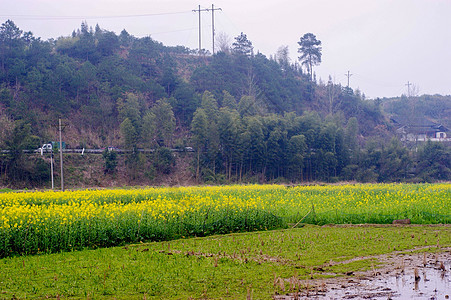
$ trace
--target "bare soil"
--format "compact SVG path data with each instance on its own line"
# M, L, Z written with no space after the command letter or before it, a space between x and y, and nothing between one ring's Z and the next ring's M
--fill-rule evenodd
M449 299L451 295L451 248L442 248L440 253L412 252L395 252L390 254L370 257L363 257L337 263L331 261L329 265L344 264L357 260L373 258L380 262L379 266L368 271L356 272L349 272L343 276L330 278L301 281L302 291L283 295L276 295L272 298L279 300L322 299L436 299ZM285 279L288 285L291 279ZM328 274L333 276L341 274Z

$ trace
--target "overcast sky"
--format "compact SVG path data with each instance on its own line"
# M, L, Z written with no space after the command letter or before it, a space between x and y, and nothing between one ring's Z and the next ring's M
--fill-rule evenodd
M314 68L317 78L327 82L329 74L336 83L347 84L346 72L350 70L350 86L354 89L358 88L369 98L399 96L407 93L407 82L412 83L419 94L451 95L451 0L261 0L257 1L223 0L212 1L196 0L0 0L0 21L13 20L19 28L45 40L70 35L85 19L92 28L98 23L101 28L119 33L124 29L136 37L150 36L166 45L182 45L194 49L198 48L198 14L192 11L201 5L201 9L208 8L213 4L223 10L215 12L215 23L216 33L223 32L232 40L243 31L254 46L255 52L259 51L268 57L274 54L281 45L288 45L293 63L298 58L297 43L302 35L311 31L322 43L323 53L321 65ZM202 47L211 51L211 12L202 12Z

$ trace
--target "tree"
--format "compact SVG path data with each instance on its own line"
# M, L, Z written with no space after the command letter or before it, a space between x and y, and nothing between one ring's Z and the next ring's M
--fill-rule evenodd
M13 21L8 20L0 26L0 67L3 72L5 69L5 63L10 53L11 52L20 45L22 33L23 31L18 28Z
M104 174L110 173L111 174L115 174L118 161L117 163L117 152L113 151L111 151L107 148L103 151L102 155L104 159Z
M302 64L306 66L311 80L313 80L313 74L312 70L313 66L321 63L322 49L320 40L317 40L315 35L311 33L305 33L298 43L300 47L298 49L298 53L301 53L301 56L299 58Z
M88 60L94 63L98 62L99 56L96 50L96 44L97 42L92 29L88 25L85 20L81 25L80 32L77 36L75 42L72 47L65 49L64 52L70 56L78 58L82 60Z
M230 38L225 32L219 32L216 36L216 43L218 48L217 52L223 52L229 54L230 52L231 39Z
M18 187L21 183L28 184L40 183L41 184L49 179L48 165L40 158L27 157L22 150L35 150L39 145L39 137L35 136L31 134L31 125L23 120L14 121L14 126L11 131L7 133L5 144L6 149L9 151L4 157L0 157L2 161L0 169L2 174L6 175L5 178Z
M223 92L222 107L227 108L231 110L233 110L237 109L237 104L236 100L228 91L224 90Z
M201 108L204 109L204 110L207 115L208 120L210 124L216 122L219 111L218 110L218 105L217 101L212 93L208 91L205 91L202 96L201 103Z
M235 41L232 45L233 52L236 54L241 55L248 56L252 55L253 51L253 49L252 42L248 40L246 35L242 31L239 36L235 37Z
M0 109L0 149L4 149L6 146L6 142L7 140L10 136L13 130L14 126L14 122L4 111Z
M255 102L256 102L254 97L248 96L242 96L238 104L238 110L241 116L253 116L257 114L257 106Z
M287 156L286 158L287 151L287 147L286 132L282 132L277 126L275 129L270 132L267 141L265 157L267 164L267 168L266 173L269 175L270 179L274 179L283 175L284 168L287 161Z
M131 179L135 179L137 176L138 170L140 166L139 162L140 158L137 149L138 135L136 131L135 127L132 122L129 118L125 118L125 119L120 125L120 129L124 142L124 147L127 151L126 158L125 162L128 168L128 172Z
M332 78L329 74L328 84L327 82L328 105L328 110L329 114L331 114L335 113L337 109L340 105L340 101L337 100L342 100L338 97L340 94L342 89L340 85L335 84L333 80L332 82Z
M120 129L124 142L124 148L128 150L130 150L134 152L137 150L138 134L137 135L136 129L132 122L129 118L125 118L123 122L120 125Z
M221 108L220 113L218 119L218 130L220 141L220 147L222 151L222 155L225 160L225 165L226 175L229 181L232 175L232 170L233 164L238 162L240 148L239 150L239 136L240 132L241 120L239 113L235 110L232 110L226 107L223 108Z
M279 47L275 56L276 60L284 71L285 71L289 68L290 64L289 51L288 46L284 45Z
M388 146L382 149L381 157L379 161L379 182L398 182L407 180L408 170L410 169L412 161L406 148L402 146L399 140L393 137Z
M194 148L197 154L196 175L196 179L199 180L200 178L200 158L201 152L203 152L205 148L207 140L208 134L208 120L207 115L203 109L199 107L194 114L193 119L191 124L192 140Z
M420 149L418 156L418 162L417 166L418 178L424 181L430 182L437 180L449 181L451 178L451 153L450 148L439 142L435 142L427 141Z
M199 98L196 94L192 86L184 82L178 83L178 85L171 98L169 100L173 109L175 116L177 120L178 124L188 127L192 119L194 113L198 106Z
M167 99L162 99L157 101L157 102L143 118L143 136L145 140L152 142L156 141L158 146L171 146L171 140L176 126L174 114L172 108Z
M249 172L256 174L262 171L264 167L265 163L266 146L265 141L263 130L263 125L260 118L253 116L255 117L248 117L246 121L247 125L242 137L243 141L242 142L244 158L247 160Z
M125 29L123 29L120 34L119 37L119 41L121 46L127 47L131 47L135 39L135 38L128 33Z
M125 99L121 98L117 99L117 108L121 122L127 118L131 121L132 125L134 126L137 133L139 132L141 119L141 105L138 96L132 93L127 93Z
M97 48L101 54L101 55L106 56L112 55L115 51L119 49L119 45L120 45L119 39L114 32L106 31L105 32L101 31L98 36L98 41ZM97 32L97 26L96 28L96 34Z
M160 147L155 151L153 164L155 168L159 173L164 174L168 174L170 173L172 168L175 164L175 158L173 154L169 148L164 147Z
M288 146L288 156L287 154L288 162L288 175L290 179L296 181L298 180L303 181L303 175L302 171L304 166L304 159L305 153L307 146L305 141L305 137L302 135L295 135L290 138Z
M350 150L352 158L357 154L359 149L358 136L359 130L358 125L358 121L356 117L350 117L346 126L345 137L345 143L348 149Z
M201 104L201 108L205 113L207 117L208 127L208 131L207 138L205 146L205 152L203 156L204 157L205 165L209 165L210 172L214 177L216 174L216 166L218 161L219 147L219 136L217 123L219 111L217 102L213 94L208 91L205 91L202 97Z

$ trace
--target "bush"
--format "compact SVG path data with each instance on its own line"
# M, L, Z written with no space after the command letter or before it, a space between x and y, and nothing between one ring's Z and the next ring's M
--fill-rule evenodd
M164 174L168 174L171 172L172 168L175 164L175 158L173 154L169 148L163 147L161 147L156 150L154 158L154 166L156 170L160 173Z

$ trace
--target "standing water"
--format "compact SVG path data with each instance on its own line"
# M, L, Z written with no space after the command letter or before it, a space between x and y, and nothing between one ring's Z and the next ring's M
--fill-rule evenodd
M379 257L379 261L383 262L383 267L366 272L357 272L351 277L339 277L313 280L306 282L310 288L295 294L278 295L273 298L282 300L289 299L373 299L377 300L398 299L451 299L451 252L447 251L439 254L420 254L400 255L393 257Z

